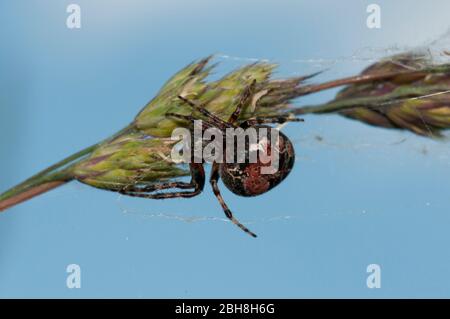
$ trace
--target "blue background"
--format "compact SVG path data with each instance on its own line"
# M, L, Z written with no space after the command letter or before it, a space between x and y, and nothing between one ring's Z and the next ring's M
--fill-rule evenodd
M202 195L192 199L159 201L127 198L74 183L62 187L0 214L0 297L7 297L320 297L450 297L450 178L450 152L447 142L436 142L404 132L378 129L332 115L306 117L306 123L289 125L285 131L295 141L298 158L294 171L284 183L269 193L255 198L239 198L223 188L224 196L237 217L260 236L255 240L227 222L208 185ZM258 58L278 62L280 66L277 76L291 76L329 69L315 81L322 81L357 73L376 58L428 43L440 37L449 27L449 1L376 1L381 7L381 29L368 29L366 7L374 1L219 1L42 1L14 1L0 0L0 190L4 190L73 152L99 141L125 126L171 75L192 60L217 52L221 64L219 73ZM72 30L66 27L66 6L72 2L81 5L82 29ZM66 266L73 263L80 264L82 273L82 289L67 289L66 284ZM381 289L368 289L366 267L373 263L381 265ZM328 101L336 91L329 91L298 100L297 105Z

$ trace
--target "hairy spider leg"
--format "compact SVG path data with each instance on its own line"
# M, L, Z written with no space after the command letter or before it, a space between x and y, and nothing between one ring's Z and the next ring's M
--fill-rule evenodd
M257 235L252 232L245 226L238 221L233 215L231 211L226 204L220 192L218 185L218 181L220 177L219 172L219 164L215 162L212 165L212 167L210 179L210 183L212 187L214 193L219 202L222 207L225 214L228 219L244 231L253 237L257 238Z
M229 118L228 123L233 124L237 121L241 113L243 108L251 99L254 93L256 85L256 80L253 80L252 83L245 88L242 93L237 104L236 108Z
M145 187L128 186L118 191L120 193L124 195L143 198L152 199L186 198L190 198L200 194L203 190L205 183L205 174L204 169L202 164L192 163L190 165L191 179L190 183L180 182L173 182L156 184ZM171 188L188 189L194 189L191 191L174 192L160 193L151 193L153 192L166 189L173 189Z
M234 126L229 123L225 121L224 121L217 116L205 109L204 106L196 103L195 102L181 96L178 96L179 100L180 99L188 105L202 114L210 120L213 124L219 128L219 129L224 130L227 128L233 127Z
M183 115L175 113L170 112L165 114L168 116L187 121L194 123L195 120L199 120L198 119L191 115ZM211 128L215 127L215 123L214 123L207 121L202 121L202 129L205 128Z
M289 116L273 116L269 117L258 117L249 119L245 121L241 124L241 126L246 127L250 127L255 125L264 124L274 124L274 123L278 124L282 124L288 122L304 122L304 119L298 118L293 118Z

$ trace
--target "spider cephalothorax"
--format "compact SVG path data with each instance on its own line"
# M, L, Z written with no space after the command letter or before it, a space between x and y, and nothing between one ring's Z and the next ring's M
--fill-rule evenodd
M284 123L290 121L303 121L301 119L284 116L257 118L251 118L238 124L238 119L243 107L248 103L252 96L254 83L243 92L235 110L228 121L224 121L215 115L206 110L203 106L181 96L178 97L204 117L202 128L215 128L226 134L227 129L246 128L253 128L258 132L257 144L252 143L246 140L244 148L240 150L234 150L233 154L244 152L244 162L228 161L221 163L212 160L212 167L210 181L213 191L228 218L240 228L254 237L257 236L235 218L223 199L218 186L219 177L222 177L225 186L234 193L241 196L255 196L265 193L276 186L287 177L294 164L295 156L293 145L287 137L276 129L263 124ZM193 188L192 192L167 193L155 198L184 197L191 197L200 193L204 187L205 177L203 163L195 163L191 161L190 166L192 178L190 183L179 183L170 186L184 189ZM166 115L182 120L193 122L199 119L192 115L184 115L173 113L166 113ZM256 161L250 161L252 154L258 150L267 156L265 160L258 156ZM235 147L234 141L230 147Z

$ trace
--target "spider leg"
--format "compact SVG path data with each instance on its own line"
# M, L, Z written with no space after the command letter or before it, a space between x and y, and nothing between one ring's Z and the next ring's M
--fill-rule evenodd
M165 114L168 116L183 120L188 121L193 123L195 120L199 120L198 119L191 115L184 115L170 112ZM214 127L214 123L212 123L208 121L202 121L202 126L208 128Z
M215 162L212 165L212 167L210 181L213 191L216 197L221 205L226 216L228 218L236 225L240 228L245 232L254 237L257 237L257 235L250 231L247 227L242 224L235 218L234 217L232 213L226 204L221 194L218 186L219 174L219 164Z
M238 119L242 111L242 109L250 100L253 95L255 88L256 84L256 80L253 80L252 83L245 88L242 93L237 104L236 108L229 118L228 122L232 124L236 122Z
M282 124L288 122L303 122L304 120L300 118L293 118L289 116L272 116L270 117L258 117L250 119L247 120L242 123L241 126L246 127L255 126L253 125L262 124L275 124L273 123Z
M192 122L196 120L196 118L191 115L185 115L169 112L165 114L168 115L166 116L172 117L183 120Z
M196 110L206 117L219 128L223 130L224 130L229 127L233 127L234 126L229 123L224 121L217 116L210 112L204 108L204 105L200 105L186 98L179 95L178 98L180 99L195 110Z
M175 182L163 183L140 188L133 186L128 186L118 191L120 193L128 196L145 198L152 199L184 198L188 198L193 197L201 193L204 187L205 181L205 175L203 166L204 165L200 164L190 163L191 177L191 183ZM191 191L172 192L162 193L151 193L159 190L168 189L172 188L187 189L194 189Z

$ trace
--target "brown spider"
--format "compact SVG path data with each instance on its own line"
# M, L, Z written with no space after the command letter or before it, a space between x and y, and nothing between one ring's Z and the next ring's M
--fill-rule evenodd
M228 189L239 196L255 196L265 193L276 186L288 176L295 162L295 153L291 141L282 133L277 131L278 141L276 149L278 153L278 168L275 172L267 174L261 174L261 168L272 166L271 162L263 163L259 157L256 162L249 162L250 154L255 151L251 144L247 140L245 144L245 159L244 163L230 162L220 163L213 161L210 177L210 183L216 197L221 205L226 216L236 225L253 237L258 237L235 218L223 199L218 186L220 176ZM271 145L269 141L272 131L277 129L263 124L284 123L289 121L296 122L304 120L287 116L282 116L258 118L251 118L239 124L237 122L243 108L250 100L254 91L255 81L241 94L236 108L228 120L224 121L204 108L205 107L181 96L177 97L205 117L202 123L202 130L208 128L215 128L223 132L228 128L247 128L252 127L256 129L265 128L267 133L267 137L264 151L270 156ZM189 198L200 194L204 188L205 180L204 161L196 164L192 157L190 164L191 179L190 183L182 182L170 182L153 185L143 189L135 189L131 186L119 191L126 195L156 199L177 198ZM193 123L199 119L191 115L184 115L173 113L167 113L165 115ZM176 188L186 191L146 194L141 191L150 192Z

